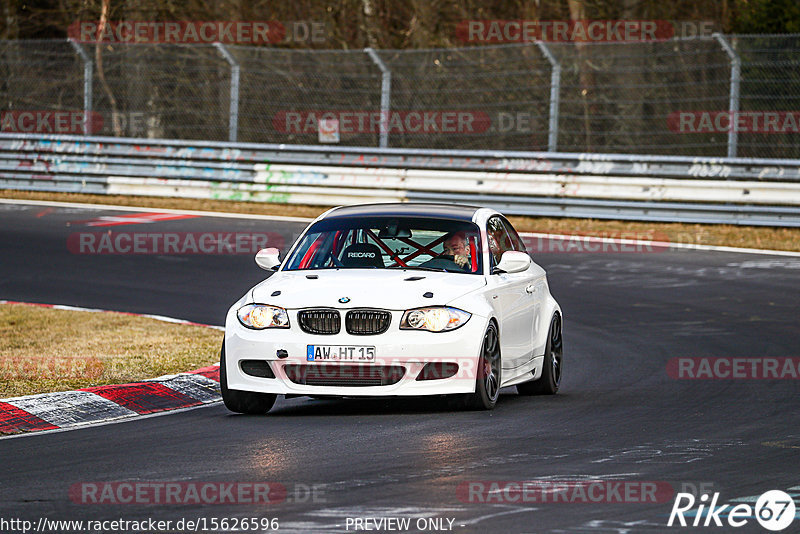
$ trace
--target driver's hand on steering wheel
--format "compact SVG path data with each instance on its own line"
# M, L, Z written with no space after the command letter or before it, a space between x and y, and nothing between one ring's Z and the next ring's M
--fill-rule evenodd
M453 260L460 268L464 268L468 261L468 257L467 255L468 251L466 239L460 236L456 235L443 243L443 250L444 254L453 256Z

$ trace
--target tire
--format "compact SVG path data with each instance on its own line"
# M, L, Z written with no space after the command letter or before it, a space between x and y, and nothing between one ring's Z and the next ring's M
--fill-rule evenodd
M251 392L229 389L227 385L227 378L225 354L225 347L223 342L220 357L220 387L223 401L225 406L231 411L244 414L266 414L272 407L276 401L277 395L271 394Z
M475 393L464 395L463 402L464 408L471 410L492 410L495 406L499 395L501 375L501 359L499 339L496 325L492 321L484 334L480 357L477 368Z
M536 380L516 385L519 395L552 395L557 393L559 389L562 375L563 365L563 342L561 324L561 319L559 314L555 314L552 318L545 350L542 374L540 378Z

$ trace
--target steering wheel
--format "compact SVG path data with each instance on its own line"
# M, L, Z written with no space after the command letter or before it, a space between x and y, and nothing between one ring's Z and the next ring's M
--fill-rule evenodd
M465 269L457 264L454 260L454 255L439 255L420 264L420 267L440 268L448 271L459 272L464 272Z

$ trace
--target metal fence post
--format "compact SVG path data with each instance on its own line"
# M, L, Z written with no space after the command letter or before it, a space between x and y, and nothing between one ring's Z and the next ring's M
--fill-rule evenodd
M560 64L543 41L536 41L536 44L551 66L551 84L549 114L548 135L548 152L554 152L557 150L558 128L558 123L560 91L560 80L561 68Z
M382 149L388 147L389 120L390 104L391 82L391 72L385 64L377 54L373 48L365 48L365 52L369 55L373 62L378 66L382 73L381 94L381 128L379 141L379 145Z
M738 140L738 133L735 128L736 116L739 110L740 84L741 61L738 55L730 45L726 38L721 33L714 33L713 37L718 41L720 45L729 57L731 64L730 87L729 105L730 119L730 128L728 134L728 144L727 157L736 157Z
M79 44L69 37L68 41L73 48L83 61L84 75L84 84L83 93L84 101L83 106L84 110L83 125L83 134L88 136L91 132L92 94L92 86L93 62L80 44Z
M240 71L240 66L222 43L215 41L214 45L220 53L230 65L231 69L230 103L229 116L229 141L233 142L237 141L239 105Z

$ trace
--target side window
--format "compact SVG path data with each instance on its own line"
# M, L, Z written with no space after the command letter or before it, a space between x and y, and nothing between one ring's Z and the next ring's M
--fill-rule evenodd
M503 253L509 250L514 250L514 246L509 234L502 219L498 216L492 216L487 223L487 238L490 251L490 259L492 267L498 264Z
M508 220L504 219L503 220L504 225L511 240L513 246L513 250L527 253L524 243L517 232Z

